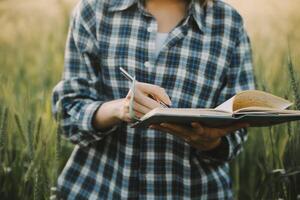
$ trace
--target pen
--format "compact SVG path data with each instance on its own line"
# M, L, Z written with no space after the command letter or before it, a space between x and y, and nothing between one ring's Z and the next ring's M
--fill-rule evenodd
M134 79L124 68L120 67L120 69L122 73L126 78L132 82L133 82ZM149 94L148 96L161 104L163 107L167 108L171 107L169 106L163 102L154 97L153 95Z
M124 68L120 67L120 69L123 74L128 80L133 81L134 79Z

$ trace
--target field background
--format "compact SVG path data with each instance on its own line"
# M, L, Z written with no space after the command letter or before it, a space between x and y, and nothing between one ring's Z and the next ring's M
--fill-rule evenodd
M53 86L59 81L63 67L63 54L69 18L70 10L77 1L73 0L0 0L0 195L1 199L49 199L50 194L55 200L55 181L71 151L72 145L61 139L57 125L51 117L50 99ZM300 109L298 82L300 75L300 0L270 0L266 1L254 0L227 0L238 9L244 18L246 26L252 41L256 76L258 88L287 98L296 103L294 107ZM244 151L237 160L231 163L232 167L233 186L236 199L300 199L300 179L299 175L300 167L300 133L299 123L291 123L286 125L276 126L269 128L253 129L249 130L249 138Z

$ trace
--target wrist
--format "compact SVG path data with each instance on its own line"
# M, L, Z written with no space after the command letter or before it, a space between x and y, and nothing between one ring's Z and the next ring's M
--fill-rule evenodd
M124 98L120 99L119 99L111 101L112 105L112 116L115 120L120 121L124 121L122 120L123 118L123 106Z
M93 126L97 129L101 130L102 129L106 129L111 127L117 124L122 120L119 119L119 115L120 103L119 104L120 99L117 100L107 101L100 106L96 112L93 122Z
M108 110L111 120L112 121L116 123L121 122L122 120L122 116L123 100L125 99L118 99L114 100L106 102L106 107L110 109Z
M229 161L229 145L228 141L226 137L221 137L221 140L219 144L214 148L210 150L205 150L197 149L196 152L199 156L200 154L202 159L203 158L205 162L212 163L210 162L219 163L223 163L227 161Z

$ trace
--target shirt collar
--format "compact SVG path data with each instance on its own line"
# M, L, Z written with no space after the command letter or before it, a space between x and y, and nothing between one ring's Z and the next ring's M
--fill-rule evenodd
M205 9L200 5L199 0L191 0L191 2L188 9L188 16L192 16L195 20L197 25L200 30L205 32ZM112 12L116 11L120 11L125 10L137 3L139 7L142 7L144 0L111 0L109 9L108 10Z
M206 29L205 24L205 14L206 10L200 4L199 0L191 0L191 2L189 6L188 14L194 18L198 27L201 31L205 32Z
M111 0L110 3L110 8L109 6L108 11L114 12L115 11L120 11L125 10L132 6L135 2L136 4L138 0Z

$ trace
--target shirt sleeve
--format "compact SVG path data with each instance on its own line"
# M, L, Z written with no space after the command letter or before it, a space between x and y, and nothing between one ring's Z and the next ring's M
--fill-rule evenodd
M94 115L99 107L107 100L104 98L101 80L99 77L100 70L97 44L95 35L93 28L95 25L94 13L90 7L83 5L84 1L81 1L75 8L72 14L65 50L65 57L63 77L61 81L57 84L53 90L52 101L52 111L56 119L59 123L63 131L63 135L73 143L86 146L100 139L117 129L117 125L104 131L97 130L92 126L92 122Z
M226 83L220 94L217 104L218 105L222 103L233 96L237 93L241 91L246 90L255 89L254 77L253 73L252 52L249 38L243 26L239 27L239 36L237 41L235 47L232 52L231 62L227 71L226 79ZM241 152L243 143L247 140L247 129L240 129L222 138L221 143L217 148L211 151L198 151L201 158L208 162L214 161L217 162L221 162L221 163L230 161L233 159Z

